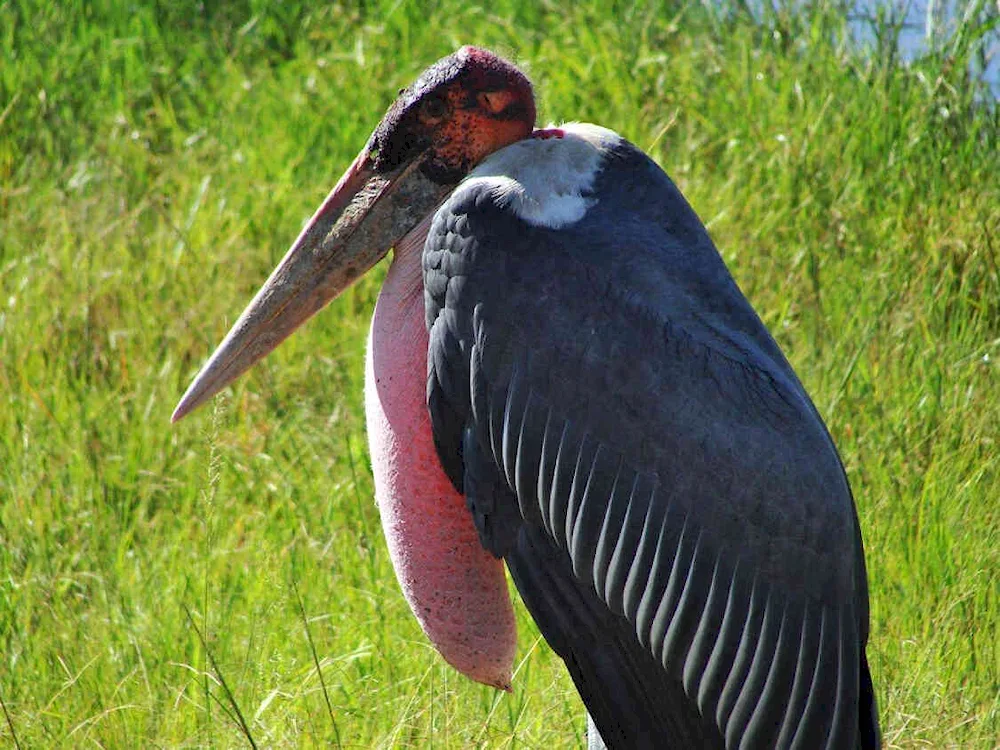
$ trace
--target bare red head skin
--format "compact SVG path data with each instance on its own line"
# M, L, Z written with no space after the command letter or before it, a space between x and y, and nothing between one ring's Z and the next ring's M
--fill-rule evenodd
M466 46L431 66L410 86L403 89L371 136L368 146L376 171L391 171L422 153L427 153L422 168L427 177L439 183L455 184L488 154L532 134L536 113L531 83L514 65L486 50Z
M420 251L429 216L460 179L490 153L532 135L536 109L530 82L515 66L485 50L465 46L427 69L412 86L402 90L359 154L301 232L295 242L191 384L172 414L174 422L199 406L260 359L381 259L391 247L399 245L373 321L366 403L378 501L394 567L411 607L433 643L448 661L475 680L508 689L517 635L502 566L481 547L463 498L451 487L436 457L423 395L426 372L426 337L421 296Z

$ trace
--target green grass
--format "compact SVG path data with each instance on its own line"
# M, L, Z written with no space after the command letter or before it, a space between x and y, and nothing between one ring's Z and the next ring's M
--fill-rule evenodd
M979 89L963 72L980 26L911 67L901 66L888 41L865 55L847 41L842 11L821 4L806 13L779 12L754 20L737 8L709 15L700 4L583 2L571 11L556 3L494 0L487 11L459 1L376 0L344 6L225 2L0 2L0 700L0 743L22 747L232 747L254 739L258 746L429 747L575 747L583 740L583 710L563 669L520 609L520 651L513 695L473 685L445 665L419 633L392 576L374 504L361 408L362 357L367 324L382 268L349 292L213 405L173 428L167 421L178 396L365 138L394 94L428 63L470 41L506 52L528 68L540 92L543 118L591 120L617 129L659 159L704 218L737 278L796 366L837 440L855 490L868 552L872 594L871 658L888 748L996 748L1000 731L1000 126L996 107L974 106Z

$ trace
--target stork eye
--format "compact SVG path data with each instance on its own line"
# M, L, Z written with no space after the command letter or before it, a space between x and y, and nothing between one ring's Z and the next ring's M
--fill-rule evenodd
M497 90L495 91L486 91L479 93L477 100L480 106L486 111L497 116L506 110L516 99L510 90Z
M443 99L437 96L433 96L423 101L421 105L421 114L426 118L436 120L444 117L447 111L447 105Z

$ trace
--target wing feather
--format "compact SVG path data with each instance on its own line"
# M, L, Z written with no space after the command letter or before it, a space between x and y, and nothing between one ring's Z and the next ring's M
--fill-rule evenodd
M816 624L816 609L808 600L804 606L800 631L800 640L797 648L794 678L791 686L786 709L775 745L777 747L789 747L795 731L805 713L805 705L813 677L816 671L817 655L819 644L819 634Z
M716 556L710 586L702 612L684 662L682 677L686 693L690 696L700 697L702 680L707 673L708 662L716 642L721 639L720 629L728 601L728 593L734 580L724 572L720 557ZM699 701L699 707L704 710Z
M604 594L603 599L610 608L618 614L621 610L615 608L608 595L609 571L617 544L620 539L628 508L629 500L634 493L639 477L619 460L612 488L609 495L601 527L593 548L593 580L595 591Z

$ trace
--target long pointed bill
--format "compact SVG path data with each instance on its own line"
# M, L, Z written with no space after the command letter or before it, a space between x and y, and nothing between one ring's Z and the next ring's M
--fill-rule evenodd
M387 175L375 174L367 146L339 181L186 391L170 418L173 423L198 407L277 347L291 333L377 263L400 238L438 205L449 189L426 178L420 170L420 158Z

